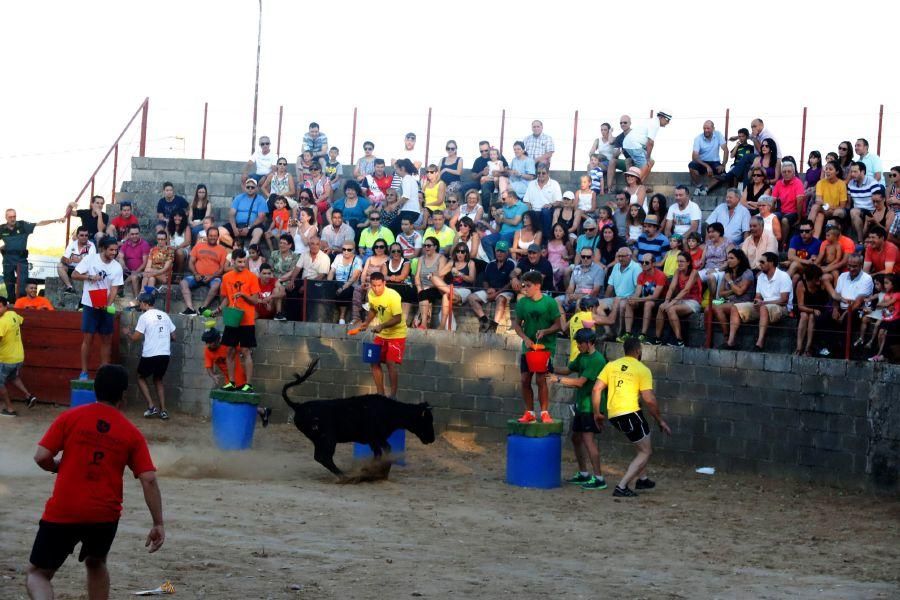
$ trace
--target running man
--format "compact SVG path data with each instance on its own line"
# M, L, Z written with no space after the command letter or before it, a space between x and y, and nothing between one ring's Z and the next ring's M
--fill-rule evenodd
M515 319L511 322L514 331L522 340L522 353L520 357L520 366L523 401L525 405L525 413L517 420L522 423L529 423L537 420L533 410L534 406L534 396L532 386L532 379L535 374L541 411L540 416L541 422L548 423L554 422L549 412L549 392L547 382L547 373L533 373L529 371L525 353L534 348L535 344L542 344L545 350L549 351L551 359L555 354L557 337L556 333L559 329L560 312L557 302L549 296L543 294L541 290L543 275L536 271L528 271L522 277L522 296L516 304ZM552 360L548 365L548 372L553 373Z
M396 399L399 385L398 365L402 364L407 334L407 326L403 317L401 296L397 291L386 287L384 274L375 271L370 277L370 288L368 294L369 311L365 320L359 329L367 329L376 316L379 322L371 329L377 334L373 342L381 347L381 362L371 364L371 371L378 394L385 395L384 376L381 364L386 366L390 383L390 398Z
M592 415L592 391L598 377L606 365L606 361L602 354L596 351L596 332L591 328L582 328L575 333L573 340L577 344L578 354L569 364L567 368L558 369L556 374L547 380L568 387L574 388L574 408L575 414L572 426L572 440L579 470L573 477L567 480L568 483L581 485L584 489L604 489L608 486L601 472L600 455L594 437L600 430ZM594 473L588 472L588 460L591 464ZM573 375L569 377L560 377L560 375Z
M98 370L94 383L97 402L65 411L52 424L39 443L33 460L44 470L57 475L52 494L45 507L30 557L26 580L28 595L34 600L48 600L54 597L51 579L80 541L81 547L79 558L86 566L88 598L109 598L110 578L105 561L115 536L122 508L124 470L126 465L140 481L153 524L144 543L151 553L156 552L165 542L162 502L155 469L144 437L121 411L124 407L124 393L128 386L128 374L122 366L105 364ZM56 458L61 451L64 457Z
M653 389L652 373L641 361L641 342L634 337L624 340L624 357L606 364L592 391L592 404L595 423L602 429L604 417L601 411L602 395L604 390L608 390L607 409L609 421L625 435L635 447L636 455L612 495L619 497L635 497L639 495L633 490L652 489L656 484L646 476L646 468L652 453L649 424L645 418L640 406L641 400L662 431L671 436L671 429L660 414ZM634 482L634 489L628 486Z
M21 336L21 325L24 318L9 308L7 297L0 296L0 396L4 403L4 408L0 409L0 416L9 417L16 417L17 413L14 409L7 388L8 383L13 385L25 395L27 408L33 408L37 401L36 397L27 390L20 376L21 369L24 361L24 349Z
M171 353L171 344L175 339L176 327L167 314L154 307L158 295L153 292L143 292L138 296L139 308L143 313L138 320L133 333L126 327L121 328L121 334L136 342L143 338L142 354L137 369L139 388L147 403L148 407L144 414L145 419L157 417L163 420L170 419L165 404L165 396L163 380L169 364ZM159 406L154 405L147 381L150 377L154 380Z

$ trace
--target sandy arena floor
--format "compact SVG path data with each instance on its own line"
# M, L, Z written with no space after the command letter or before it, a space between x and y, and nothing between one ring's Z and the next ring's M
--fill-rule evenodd
M208 421L178 414L168 423L135 419L147 436L161 476L167 531L167 543L157 554L147 555L142 543L150 522L137 482L126 482L125 512L110 558L114 599L171 580L178 598L254 599L273 598L595 598L785 598L852 599L900 598L900 502L872 495L729 474L702 476L687 470L653 466L657 488L632 501L613 500L610 489L595 493L571 487L546 492L506 486L504 445L479 446L461 436L444 436L428 448L410 438L407 467L395 467L388 482L336 486L330 473L313 461L311 443L287 424L258 430L254 451L225 455L211 448ZM0 423L0 598L26 598L23 573L39 517L54 480L31 462L34 445L58 409L41 407ZM71 557L55 578L59 599L85 598L83 568ZM606 473L613 483L626 463L611 459ZM340 466L350 465L350 446L343 445L335 457ZM573 470L573 459L566 455L565 474Z

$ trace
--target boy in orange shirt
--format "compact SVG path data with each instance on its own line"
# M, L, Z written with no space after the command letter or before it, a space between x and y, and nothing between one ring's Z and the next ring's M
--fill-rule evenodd
M273 211L270 229L266 232L265 237L270 252L274 251L272 240L277 239L284 233L289 233L290 226L291 214L287 207L287 200L282 196L277 196L274 202L275 210Z
M215 328L207 330L200 339L206 344L204 351L204 366L207 373L217 387L220 382L216 373L216 368L222 372L226 382L232 381L228 378L227 355L227 348L221 344L221 333ZM236 388L242 387L247 381L240 360L235 365L234 381L232 382Z
M30 309L54 311L55 309L46 297L38 296L37 284L29 282L26 286L26 295L18 298L15 303L14 309Z

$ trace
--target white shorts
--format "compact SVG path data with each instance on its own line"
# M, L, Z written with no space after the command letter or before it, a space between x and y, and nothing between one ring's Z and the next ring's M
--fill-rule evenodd
M472 290L468 288L464 288L460 287L461 288L453 287L453 294L461 300L459 301L465 302L472 292Z
M473 292L473 296L481 302L486 304L488 301L488 295L486 290L478 290L480 291ZM512 292L509 291L499 292L498 296L504 297L507 301L511 301L514 296Z

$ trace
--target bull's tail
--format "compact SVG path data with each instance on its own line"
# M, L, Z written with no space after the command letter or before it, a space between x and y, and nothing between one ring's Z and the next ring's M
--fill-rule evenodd
M300 404L291 400L287 393L290 388L301 384L313 374L317 368L319 362L319 358L315 358L308 366L306 370L302 375L295 373L294 376L294 381L285 384L282 389L282 395L284 400L290 407L296 411L299 408Z

